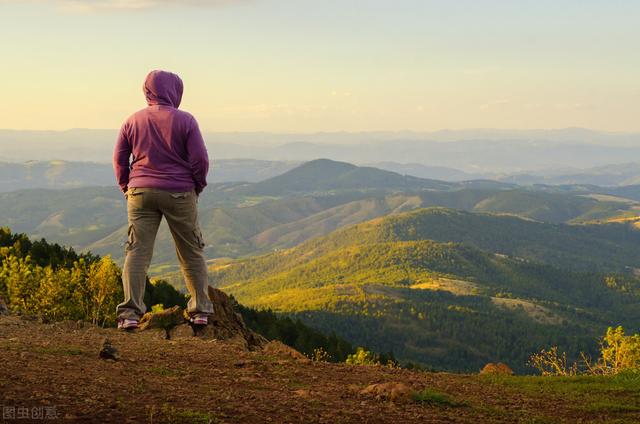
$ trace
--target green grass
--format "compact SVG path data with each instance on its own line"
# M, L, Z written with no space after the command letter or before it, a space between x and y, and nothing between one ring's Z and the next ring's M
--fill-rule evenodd
M619 374L615 376L586 376L564 377L551 376L547 377L533 376L486 376L481 378L496 384L515 389L531 395L547 395L564 399L573 403L576 409L594 413L618 413L623 414L640 412L640 371Z
M152 367L147 370L150 372L158 375L165 376L174 376L179 375L178 371L167 368L167 367L158 366L156 367Z
M209 413L185 409L179 409L166 405L164 405L157 417L154 408L151 409L149 418L149 422L167 423L174 424L208 424L218 422L218 419Z
M449 407L453 407L464 406L465 404L461 402L456 401L446 394L429 388L426 388L413 394L413 400L418 403L429 405Z
M621 413L640 412L640 406L636 405L629 404L623 400L619 401L607 399L605 400L591 402L583 408L590 412L600 412Z

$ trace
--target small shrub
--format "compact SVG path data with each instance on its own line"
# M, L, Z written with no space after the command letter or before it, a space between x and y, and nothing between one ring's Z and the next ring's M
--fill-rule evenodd
M617 374L623 371L630 370L640 370L640 334L635 334L631 336L625 336L623 328L620 326L616 328L609 327L604 337L601 342L601 357L598 366L604 374Z
M329 362L331 358L329 354L321 347L319 347L314 349L313 353L312 360L316 362Z
M358 347L355 353L348 355L347 360L346 358L346 363L352 365L379 365L379 363L372 352L368 351L361 347Z
M626 336L623 328L620 326L616 328L609 327L605 335L600 341L600 357L594 362L582 352L579 361L568 366L566 353L559 354L556 346L548 350L543 349L540 353L535 354L530 357L528 364L539 371L542 375L573 376L580 374L595 375L617 375L624 372L640 372L640 334Z
M156 313L164 311L165 309L163 304L156 304L152 306L151 311L152 313Z
M559 355L557 347L553 347L548 350L543 349L538 353L532 355L529 360L528 365L536 369L544 376L550 375L563 376L572 376L577 375L578 369L577 362L568 367L566 351L560 354Z

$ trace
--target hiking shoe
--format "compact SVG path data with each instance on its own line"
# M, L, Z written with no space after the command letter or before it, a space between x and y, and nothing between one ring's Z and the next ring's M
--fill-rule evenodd
M117 328L120 330L133 330L137 329L139 325L139 321L135 319L126 319L119 318L117 322Z
M206 326L208 323L208 316L205 314L194 314L190 319L190 321L193 325Z

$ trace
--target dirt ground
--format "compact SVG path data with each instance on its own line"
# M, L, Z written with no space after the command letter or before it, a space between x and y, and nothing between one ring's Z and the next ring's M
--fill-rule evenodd
M571 399L516 389L477 375L430 373L371 366L352 366L294 359L284 354L246 351L237 343L186 337L164 340L160 331L128 333L69 322L44 324L15 317L0 317L0 401L4 422L171 423L408 423L601 422L640 422L640 415L632 411L590 412ZM402 382L418 392L426 388L446 394L451 402L406 400L402 401L381 400L358 392L372 383ZM98 354L106 335L121 355L118 361L100 359Z

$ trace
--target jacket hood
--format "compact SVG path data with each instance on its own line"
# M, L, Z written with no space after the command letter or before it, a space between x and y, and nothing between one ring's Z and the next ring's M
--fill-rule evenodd
M154 70L149 73L146 78L143 85L143 89L148 105L166 105L178 108L181 102L183 91L183 83L179 76L170 72L159 70Z

